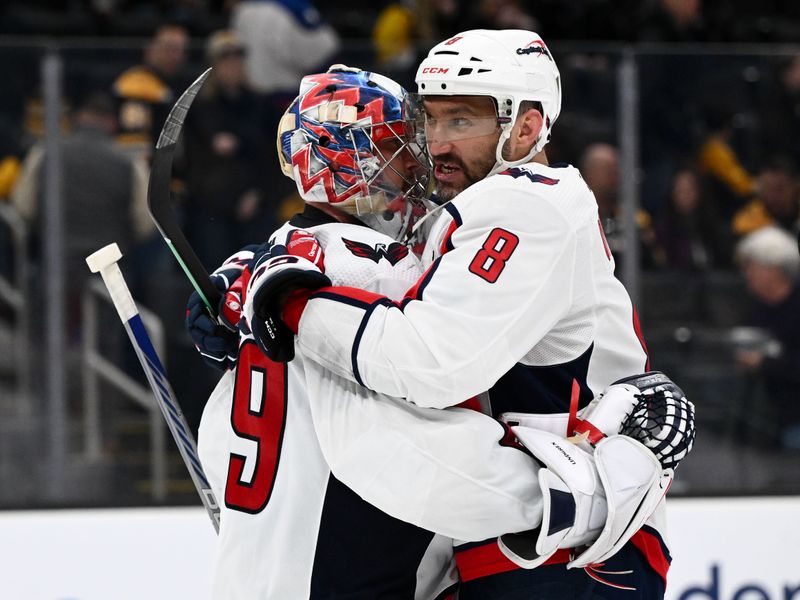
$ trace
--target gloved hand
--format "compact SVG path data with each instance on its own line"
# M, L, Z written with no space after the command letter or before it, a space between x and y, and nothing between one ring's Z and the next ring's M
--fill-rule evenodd
M309 293L319 288L331 285L331 281L324 273L324 258L322 249L310 233L296 229L287 236L287 245L275 244L268 247L262 246L247 269L251 273L246 287L243 313L245 327L251 332L258 346L270 360L277 362L290 362L294 357L294 333L280 317L286 299L294 293Z
M687 399L683 391L662 372L652 371L641 375L626 378L616 383L623 383L634 386L640 390L639 401L623 424L620 433L638 440L655 454L664 469L675 469L684 458L691 452L695 437L695 408L692 402Z
M234 367L237 360L239 340L238 324L241 314L243 281L241 275L245 267L252 259L256 246L249 246L227 259L211 276L211 280L220 291L222 295L218 309L218 319L211 315L196 290L191 294L187 303L185 325L198 351L206 363L217 369L226 370Z

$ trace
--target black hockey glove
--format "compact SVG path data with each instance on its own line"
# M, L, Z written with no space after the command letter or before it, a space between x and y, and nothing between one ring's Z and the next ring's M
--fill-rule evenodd
M239 338L238 328L231 329L227 323L217 321L210 315L206 306L197 291L193 291L188 300L186 310L185 326L196 348L207 364L223 371L235 367ZM224 297L227 291L226 281L221 277L212 275L212 280Z
M272 245L268 252L258 253L249 269L252 274L246 289L243 313L245 327L251 332L258 346L269 359L278 362L290 362L294 357L294 332L283 322L281 315L284 304L289 295L296 290L312 290L331 285L331 281L323 272L315 263L301 255L290 254L285 245Z
M251 261L258 246L247 246L229 258L211 276L212 281L222 295L217 311L218 317L210 315L199 294L195 291L191 294L187 303L185 325L198 351L206 363L220 370L232 369L236 363L238 354L239 336L238 324L241 317L242 303L242 273L247 264Z

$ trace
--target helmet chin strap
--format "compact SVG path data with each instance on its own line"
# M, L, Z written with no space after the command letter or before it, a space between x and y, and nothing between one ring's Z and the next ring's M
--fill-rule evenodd
M487 175L487 177L498 173L508 168L518 166L530 162L533 158L540 150L539 147L542 133L532 146L529 152L523 158L513 161L509 161L503 158L502 154L505 143L511 136L513 126L515 121L512 122L502 125L502 131L496 147L495 157L496 161L494 166Z

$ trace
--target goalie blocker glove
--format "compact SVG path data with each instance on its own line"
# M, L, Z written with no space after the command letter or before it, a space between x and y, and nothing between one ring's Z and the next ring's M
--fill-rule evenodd
M593 454L564 438L545 431L516 425L512 429L518 441L543 465L538 475L543 505L542 525L537 529L519 534L507 534L500 537L498 544L504 555L517 565L530 569L542 565L559 549L575 549L567 568L578 568L602 562L615 554L645 522L665 494L672 479L672 470L664 471L651 451L633 439L620 435L605 437L597 444Z
M246 326L252 334L257 345L268 358L276 362L290 362L294 357L294 333L280 317L285 303L290 296L301 294L306 295L322 287L331 286L331 281L314 262L304 257L290 254L285 245L272 245L268 251L256 256L249 270L252 274L247 285L243 313Z

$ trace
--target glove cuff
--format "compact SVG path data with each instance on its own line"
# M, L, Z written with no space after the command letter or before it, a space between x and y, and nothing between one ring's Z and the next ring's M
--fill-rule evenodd
M281 317L287 326L294 334L298 333L300 319L311 295L319 290L297 289L290 293L285 301Z

